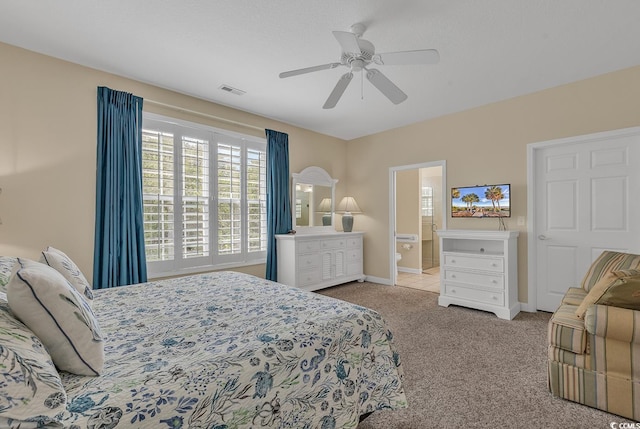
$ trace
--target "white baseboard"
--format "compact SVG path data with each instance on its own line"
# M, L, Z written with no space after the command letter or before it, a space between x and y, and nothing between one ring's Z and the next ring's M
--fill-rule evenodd
M422 270L418 269L403 267L398 267L398 271L400 272L404 272L414 274L422 274Z
M537 310L535 307L528 303L520 303L520 305L521 311L534 313L538 311Z
M391 280L387 278L383 278L372 276L366 276L366 281L367 281L384 285L392 286Z

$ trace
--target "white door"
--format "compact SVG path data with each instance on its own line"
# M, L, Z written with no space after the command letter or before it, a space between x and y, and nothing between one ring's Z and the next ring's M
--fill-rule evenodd
M535 235L528 239L536 241L536 285L538 310L555 311L568 287L579 287L589 265L604 250L615 250L640 254L640 129L636 128L565 139L561 143L543 147L535 152L534 162L535 180Z

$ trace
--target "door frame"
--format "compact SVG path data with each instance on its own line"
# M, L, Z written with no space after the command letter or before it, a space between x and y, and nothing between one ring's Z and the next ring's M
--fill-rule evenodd
M536 190L536 156L539 151L549 147L573 144L586 143L591 141L628 135L635 135L640 134L640 127L632 127L621 129L601 132L531 143L527 145L527 216L528 220L527 225L527 277L528 299L527 304L521 303L522 311L537 312L537 268L537 239L538 233L534 209Z
M410 170L433 167L441 167L442 173L442 229L446 229L448 201L446 191L447 187L446 182L446 160L435 161L392 167L389 168L389 256L390 278L390 285L395 286L397 281L395 267L396 241L396 173L400 171Z

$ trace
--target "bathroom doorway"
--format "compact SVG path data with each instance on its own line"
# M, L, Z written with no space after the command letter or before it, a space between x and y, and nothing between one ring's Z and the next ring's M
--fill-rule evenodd
M439 240L437 236L437 229L446 229L446 200L445 195L446 161L431 162L390 168L390 236L391 284L435 291L439 291Z

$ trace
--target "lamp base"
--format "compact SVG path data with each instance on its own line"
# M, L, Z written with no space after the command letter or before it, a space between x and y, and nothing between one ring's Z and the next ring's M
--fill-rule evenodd
M351 232L353 227L353 216L349 213L344 213L342 217L342 221L343 229L344 232Z
M331 226L332 217L331 213L325 213L322 218L323 226Z

